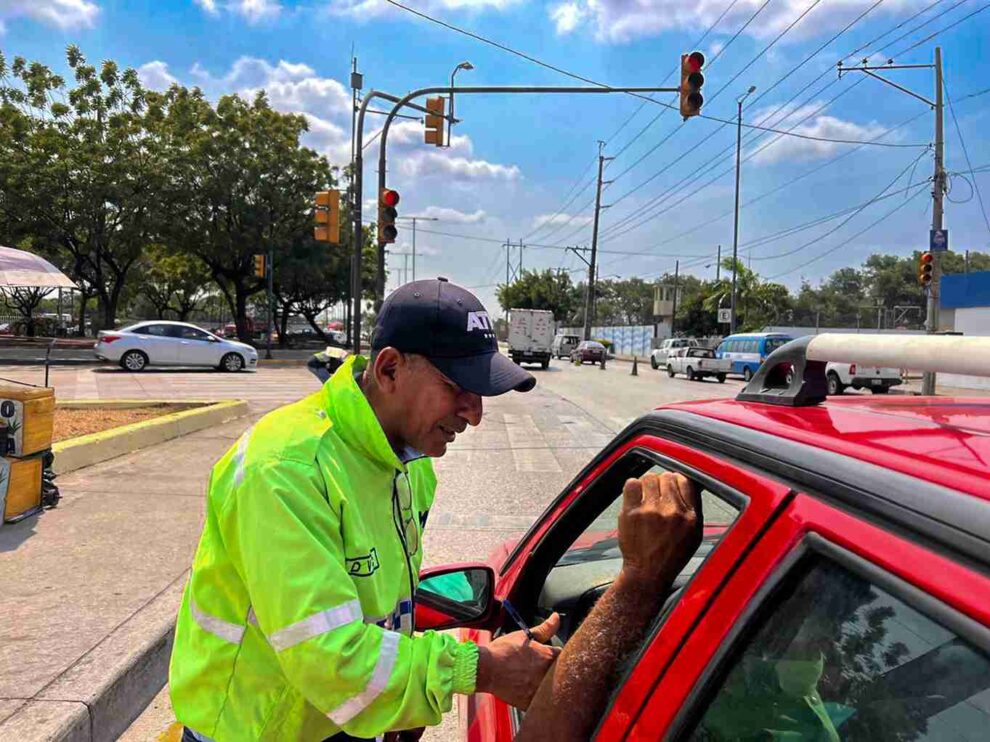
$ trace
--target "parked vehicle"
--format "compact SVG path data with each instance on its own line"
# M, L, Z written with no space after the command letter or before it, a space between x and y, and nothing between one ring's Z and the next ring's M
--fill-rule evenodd
M600 342L590 341L582 341L571 354L571 361L582 365L586 362L599 363L604 363L606 358L606 349Z
M660 407L629 426L573 479L521 539L503 543L485 563L426 569L422 577L460 572L471 587L469 603L455 601L456 611L417 591L416 630L462 627L461 636L485 646L494 635L517 629L502 606L508 600L530 626L558 611L562 621L557 637L566 644L618 573L622 562L616 531L623 481L649 472L676 471L693 480L703 503L703 537L700 548L675 580L641 646L612 683L609 702L593 738L600 742L624 740L784 739L985 739L990 719L990 511L990 398L826 399L824 365L807 365L827 344L870 354L869 340L823 335L801 339L771 358L735 399L697 401ZM915 338L910 352L887 351L868 357L871 365L955 373L990 368L990 338ZM509 742L517 731L521 714L489 694L457 697L465 742ZM788 364L801 372L788 388L774 387Z
M752 378L763 362L773 351L791 341L792 337L779 333L751 333L731 335L722 340L716 349L716 356L720 358L729 358L732 363L730 373L742 375L747 382Z
M99 332L94 349L96 356L103 360L118 363L124 370L134 372L143 371L148 365L163 366L211 366L223 371L233 372L256 369L258 357L256 349L241 342L225 339L187 323L159 320L138 323L119 330Z
M538 363L545 369L549 366L554 338L554 319L552 311L529 309L510 309L508 338L509 356L516 364L529 363Z
M662 367L666 367L666 360L669 354L674 350L679 348L700 347L700 343L695 338L669 338L662 341L660 346L651 351L650 361L653 369L658 369Z
M573 350L578 346L581 341L579 335L559 334L554 337L552 348L552 352L553 356L559 359L564 358L569 358Z
M887 394L892 387L902 384L900 370L895 368L884 368L853 363L851 364L830 362L827 366L827 376L828 394L833 395L841 395L846 388L851 387L857 390L868 389L875 394Z
M668 356L666 362L666 369L668 376L672 378L678 373L686 375L689 380L702 380L707 377L715 377L719 383L724 383L727 374L731 367L731 360L724 358L716 358L714 350L696 347L674 349Z

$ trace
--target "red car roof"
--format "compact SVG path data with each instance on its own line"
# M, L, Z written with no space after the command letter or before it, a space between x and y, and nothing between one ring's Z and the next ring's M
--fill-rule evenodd
M831 451L990 500L990 398L932 398L908 396L834 398L818 406L790 407L731 400L696 401L664 406L716 419Z

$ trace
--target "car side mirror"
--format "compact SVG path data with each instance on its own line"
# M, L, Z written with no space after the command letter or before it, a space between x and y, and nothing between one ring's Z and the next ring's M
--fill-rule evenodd
M483 625L494 613L494 571L490 566L478 563L441 566L422 571L416 593L415 612L415 631L447 629Z

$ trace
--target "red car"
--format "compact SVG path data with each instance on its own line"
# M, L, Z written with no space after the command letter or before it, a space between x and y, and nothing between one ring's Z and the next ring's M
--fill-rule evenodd
M461 624L464 636L483 644L495 634L516 629L500 604L507 599L533 625L556 610L562 617L561 641L568 641L617 573L622 562L615 531L624 479L657 469L684 473L702 490L705 532L702 546L675 583L639 652L627 661L594 737L599 740L695 740L766 739L821 740L987 740L990 728L990 399L901 396L826 399L826 360L959 372L960 367L990 369L990 338L927 337L907 355L860 340L824 335L795 341L773 354L735 400L697 401L661 407L631 424L569 484L523 538L469 571L469 601L430 601L431 574L450 580L464 565L424 571L417 609L417 628ZM510 742L523 714L487 694L459 698L463 738L471 742Z
M581 364L582 366L585 362L598 363L603 363L606 357L606 350L604 345L595 341L582 341L571 353L572 362Z

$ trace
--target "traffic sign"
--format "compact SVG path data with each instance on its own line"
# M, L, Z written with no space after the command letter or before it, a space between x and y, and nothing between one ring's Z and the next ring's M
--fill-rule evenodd
M947 229L935 230L930 230L930 251L947 251L949 242Z
M731 320L732 312L731 308L718 308L718 318L717 320L719 324L731 324Z

